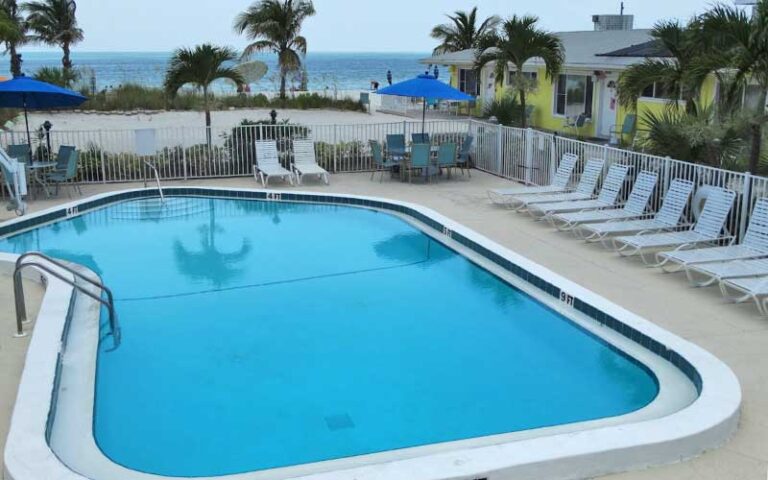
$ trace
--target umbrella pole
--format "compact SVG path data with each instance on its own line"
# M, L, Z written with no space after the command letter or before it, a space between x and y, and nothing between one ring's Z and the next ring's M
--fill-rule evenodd
M427 101L426 96L423 100L423 106L422 125L422 137L425 132L425 123L426 111Z
M31 164L32 160L32 147L28 115L26 97L26 93L23 97L23 104L25 119L27 137L29 152L29 161Z

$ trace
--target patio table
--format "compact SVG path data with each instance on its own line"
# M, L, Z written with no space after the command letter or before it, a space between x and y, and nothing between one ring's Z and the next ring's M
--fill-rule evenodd
M48 189L48 183L45 181L44 174L55 167L58 163L54 162L32 161L28 166L32 182L38 185L43 191L47 198L51 196L50 192Z

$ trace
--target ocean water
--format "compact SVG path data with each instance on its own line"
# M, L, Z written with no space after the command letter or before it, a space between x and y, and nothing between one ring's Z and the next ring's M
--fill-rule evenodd
M104 321L98 359L94 435L103 453L128 468L163 475L185 477L226 475L615 416L638 410L653 400L659 390L654 377L647 369L530 297L393 215L343 206L198 198L170 198L162 209L154 199L120 203L0 241L0 249L15 252L38 250L91 267L114 291L123 340L115 350Z
M306 59L310 90L318 91L329 90L358 90L369 89L371 80L376 80L385 86L387 70L391 70L395 82L412 77L424 72L426 66L420 64L419 59L429 57L429 53L317 53L309 52ZM84 69L90 78L91 71L95 76L97 88L101 89L130 82L148 86L162 86L165 71L171 54L160 52L82 52L74 51L73 60L76 67ZM23 53L23 71L30 76L42 66L60 66L60 51ZM253 58L267 63L269 70L266 76L254 86L253 91L278 91L279 84L275 74L277 70L276 57L264 55ZM0 57L0 75L9 76L9 57ZM218 90L232 90L229 85L219 85Z

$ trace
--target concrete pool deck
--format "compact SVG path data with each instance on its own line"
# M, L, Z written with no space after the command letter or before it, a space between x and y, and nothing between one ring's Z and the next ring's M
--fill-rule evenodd
M331 187L309 183L299 189L377 196L424 205L458 222L579 284L676 334L705 348L729 365L739 377L744 395L740 430L725 447L688 462L644 471L612 476L618 479L765 479L768 468L768 352L765 347L768 337L768 319L762 318L753 305L734 306L725 303L714 289L690 289L683 275L666 275L606 252L598 246L589 246L524 217L490 205L485 196L486 189L509 185L508 181L474 171L472 179L459 176L452 180L429 184L406 184L388 180L371 182L367 174L341 174L331 176ZM239 188L259 188L253 178L238 178L182 182L166 182L167 185L216 186ZM0 404L13 402L18 373L0 376ZM84 196L140 186L135 184L83 186ZM33 202L29 210L35 211L68 201L64 193L62 199ZM20 365L23 360L23 348L4 348L0 354L12 356ZM12 324L13 309L7 308L0 312L1 317ZM10 296L10 283L7 278L0 283L0 287ZM13 215L2 210L0 220L11 219ZM0 421L0 429L8 424L6 418ZM275 181L274 188L289 188ZM0 436L5 437L5 431L0 430ZM11 412L0 411L3 416Z

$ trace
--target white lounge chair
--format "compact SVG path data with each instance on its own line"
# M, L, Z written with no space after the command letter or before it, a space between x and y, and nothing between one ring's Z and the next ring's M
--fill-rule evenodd
M586 210L553 214L548 217L549 222L561 231L570 231L582 224L635 219L645 216L648 203L655 189L658 177L654 172L642 171L637 177L631 192L627 201L622 207L608 208L596 210Z
M324 181L327 186L329 183L329 173L317 164L315 153L314 142L310 140L293 140L293 151L294 157L293 168L298 184L301 185L303 181L303 177L307 175L312 175L316 176Z
M753 300L762 315L768 315L768 277L764 276L760 277L734 278L724 280L720 282L720 288L723 295L726 299L735 303L741 303L749 300Z
M550 194L511 196L509 205L516 211L524 211L532 205L540 203L549 203L567 201L586 200L595 198L594 192L597 185L602 174L604 163L603 159L590 159L587 162L579 180L577 187L573 192Z
M760 198L756 203L751 215L749 224L743 240L740 244L688 250L677 250L669 252L661 252L657 254L657 260L664 263L664 271L674 272L684 268L688 270L693 265L718 262L725 262L755 258L768 257L768 198ZM703 286L713 283L717 280L716 276L702 282L693 278L687 271L689 280L695 285ZM699 270L703 273L707 270Z
M718 262L690 265L686 268L686 272L690 281L694 286L701 287L708 286L727 279L764 276L768 276L768 258L758 258L760 259L739 260L724 262Z
M270 178L275 177L282 178L288 181L292 185L294 184L293 173L282 167L279 161L279 156L275 141L255 141L256 149L256 162L254 166L254 177L261 182L264 187L266 187Z
M587 209L598 209L611 207L615 205L617 201L629 171L630 167L626 165L612 164L604 180L599 194L596 199L532 204L527 210L530 215L536 218L544 218L559 213L581 211Z
M642 233L631 236L616 237L613 241L617 252L623 256L633 256L639 254L645 264L651 266L662 266L670 260L665 259L652 263L655 259L655 255L650 258L646 257L646 252L669 248L677 250L687 249L706 244L713 244L724 241L733 242L733 237L728 234L723 234L725 223L733 205L736 195L733 191L720 188L716 188L711 190L706 200L702 211L695 225L690 230L647 234Z
M607 241L614 235L624 235L643 232L657 232L670 230L683 227L688 225L678 225L689 201L694 186L691 181L676 178L671 184L660 209L653 218L621 221L611 221L600 223L592 223L579 225L574 231L579 236L587 242L602 242L606 248L611 248L612 244Z
M556 193L562 193L570 191L568 187L569 182L578 161L578 156L571 153L566 153L563 156L551 184L546 186L521 186L499 189L489 190L487 193L490 200L495 204L507 206L510 200L513 196L537 194Z

